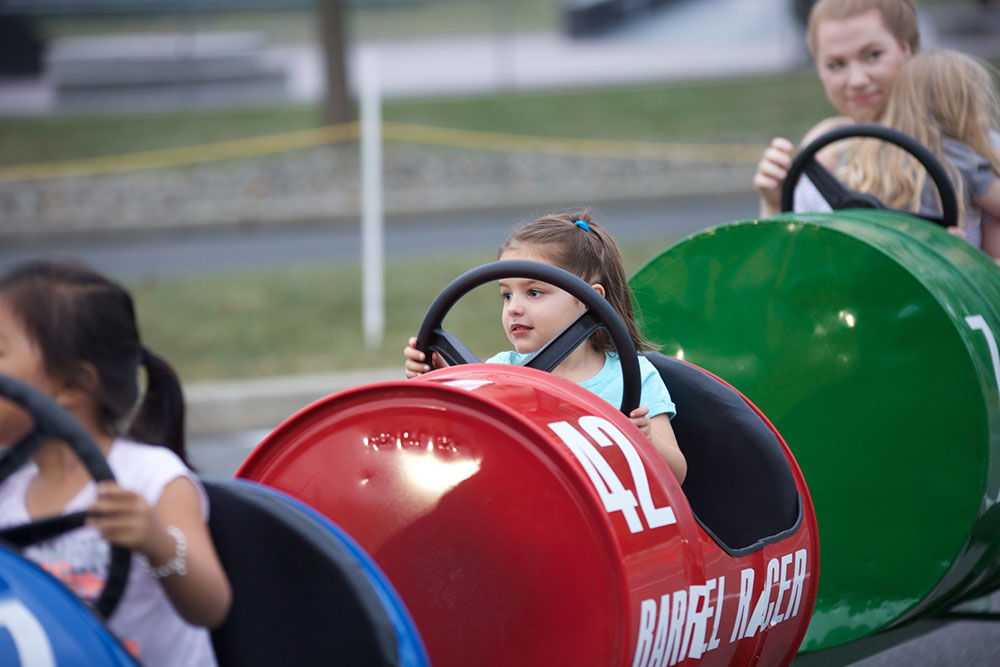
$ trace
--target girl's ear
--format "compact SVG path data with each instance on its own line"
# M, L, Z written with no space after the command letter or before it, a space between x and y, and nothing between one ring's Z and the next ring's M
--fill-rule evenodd
M592 288L600 294L602 298L606 298L605 288L600 283L596 283L591 285Z
M93 401L99 385L99 378L96 368L89 362L81 362L78 367L77 372L71 380L65 381L54 391L53 396L57 403L63 407L72 410Z

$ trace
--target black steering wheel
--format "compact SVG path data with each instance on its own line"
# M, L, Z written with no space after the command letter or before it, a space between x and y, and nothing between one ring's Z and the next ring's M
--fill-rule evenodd
M939 159L925 147L908 135L888 127L872 123L864 123L837 128L822 135L803 148L792 162L782 188L781 209L784 213L794 209L794 190L802 174L806 174L826 201L835 210L854 208L890 209L874 196L853 191L845 186L813 157L819 150L836 141L851 137L871 137L889 142L908 152L925 168L936 187L942 203L942 216L918 215L945 228L958 225L958 204L954 187ZM914 215L912 211L900 210L904 213Z
M45 394L19 381L0 374L0 396L9 399L24 408L33 418L33 428L0 456L0 483L25 464L42 443L50 437L64 440L85 465L95 481L114 481L114 476L101 451L87 432L72 416ZM0 539L20 549L83 526L86 512L74 512L0 530ZM92 606L104 618L109 618L123 594L130 566L131 552L127 549L112 545L105 587Z
M585 311L522 365L551 372L571 353L601 327L607 330L616 349L621 362L623 378L623 394L620 409L627 417L638 405L641 393L641 378L637 354L631 336L618 314L606 299L580 278L558 267L538 262L523 260L505 260L482 265L461 275L444 288L428 309L418 333L416 347L425 353L427 360L436 352L450 365L482 362L456 337L442 328L444 317L459 299L472 290L488 282L504 278L524 278L546 282L567 292L581 301L585 307Z

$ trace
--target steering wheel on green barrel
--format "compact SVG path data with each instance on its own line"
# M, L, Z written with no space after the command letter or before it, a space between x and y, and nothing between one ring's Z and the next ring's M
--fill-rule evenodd
M823 134L801 150L790 167L782 188L781 209L784 213L794 209L794 191L800 177L804 174L808 176L828 204L835 210L854 208L891 209L874 196L850 190L815 159L815 155L825 146L845 138L858 137L876 138L893 144L906 151L926 169L940 196L942 207L942 215L916 215L946 228L958 225L958 204L954 187L944 167L935 155L909 135L878 124L855 124L835 129ZM915 215L912 211L900 210L909 215Z
M87 432L73 417L44 393L10 377L0 375L0 397L8 399L25 409L33 419L32 429L0 455L0 484L25 464L43 442L51 438L63 439L81 460L95 481L116 480L101 451ZM38 543L83 526L86 516L84 511L52 517L0 530L0 539L19 549ZM122 597L129 572L131 551L111 544L108 570L104 588L92 605L103 617L108 619Z
M482 362L468 347L452 334L442 328L445 315L462 297L475 288L494 280L517 277L542 281L568 292L583 303L585 311L522 365L551 372L580 345L585 343L600 327L607 330L618 353L623 372L623 394L620 409L627 417L639 404L641 389L641 378L636 351L631 337L620 317L607 300L580 278L560 268L539 262L523 260L505 260L482 265L461 275L444 288L428 309L418 333L416 347L425 353L428 360L435 351L450 365Z

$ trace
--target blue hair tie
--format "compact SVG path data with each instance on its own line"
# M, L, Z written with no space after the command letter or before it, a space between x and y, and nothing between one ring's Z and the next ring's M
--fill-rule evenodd
M583 220L576 220L573 224L578 227L586 231L590 231L590 228L587 222Z

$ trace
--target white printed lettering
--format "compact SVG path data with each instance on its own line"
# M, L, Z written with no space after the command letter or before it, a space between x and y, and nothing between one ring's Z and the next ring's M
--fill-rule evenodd
M789 602L790 613L786 614L786 618L797 616L802 595L803 585L806 575L807 553L807 549L801 549L795 552L794 559L794 571Z
M660 602L660 611L659 620L657 624L656 632L651 659L649 667L662 667L665 660L669 625L670 595L662 595Z
M1000 388L1000 352L998 349L997 343L989 326L982 315L978 314L965 317L965 319L970 328L981 331L985 337L989 351L994 373L994 377L998 388Z
M718 633L720 625L724 596L725 582L725 576L718 577L718 591L712 630L711 637L707 646L706 651L710 651L716 648L720 645L720 641L718 637Z
M607 436L611 437L624 455L630 470L643 514L650 529L677 523L672 507L668 506L657 508L653 502L645 468L631 441L617 428L605 419L594 416L585 416L580 418L579 422L584 431L592 437L599 446L606 447L612 444Z
M690 587L689 598L689 611L687 617L683 647L689 649L685 652L689 658L700 658L707 647L705 640L708 618L713 615L714 609L710 603L711 591L715 589L716 581L712 578L704 585L694 585Z
M636 646L632 667L648 667L648 661L653 643L653 630L657 614L657 606L655 601L651 599L645 599L641 604L639 633Z
M777 597L774 607L774 613L771 621L771 625L776 625L784 620L785 616L779 612L783 600L784 594L790 587L790 580L786 577L788 566L792 563L793 554L786 554L780 558L779 575L779 584Z
M767 626L770 616L773 612L773 606L770 601L770 595L772 586L777 581L778 559L772 559L768 561L765 580L761 594L748 623L746 631L742 636L745 637L753 637L762 628Z
M726 577L720 576L661 596L641 601L639 623L631 667L670 667L689 658L697 660L721 645L719 635L726 595ZM755 598L754 587L757 570L752 567L741 569L739 599L729 643L746 638L752 638L769 626L775 626L797 615L800 607L807 572L808 550L800 550L767 560L764 581L759 593ZM709 634L709 619L713 620Z
M584 436L566 421L549 424L549 428L554 431L567 446L585 469L607 512L621 511L632 534L643 530L641 522L635 508L638 504L633 494L625 489L611 467Z
M739 601L737 609L737 616L730 639L731 643L744 636L749 616L755 573L752 568L747 568L741 571L741 580Z
M41 624L31 611L19 600L7 599L0 602L0 627L7 630L12 639L19 658L20 664L35 667L55 667L55 662L53 650L45 631Z
M673 603L670 618L670 623L666 653L668 657L666 664L670 666L676 665L683 655L681 651L681 644L683 639L684 621L686 613L687 601L687 594L685 590L675 591L673 598ZM664 609L661 613L665 613Z

